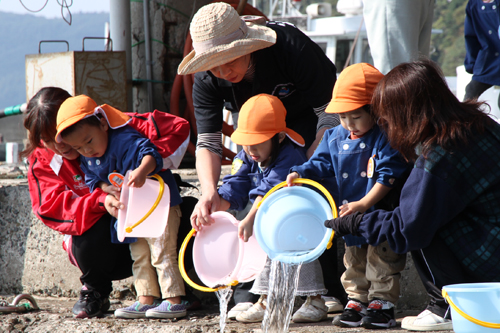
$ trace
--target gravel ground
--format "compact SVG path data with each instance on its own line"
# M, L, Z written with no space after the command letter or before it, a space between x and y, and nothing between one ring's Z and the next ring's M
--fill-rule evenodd
M116 332L130 333L143 332L172 332L191 333L220 332L220 314L217 301L209 301L205 300L202 309L189 312L186 318L175 320L139 319L131 320L115 318L112 311L116 309L132 304L133 300L111 300L111 309L103 318L83 319L74 319L71 310L77 298L51 297L34 297L40 310L23 313L8 313L0 314L0 332L33 332L82 333L93 332L97 333ZM327 332L357 332L368 331L362 328L352 328L348 329L336 327L331 324L334 314L329 314L328 320L312 324L290 324L289 332L310 332L314 333ZM262 332L260 323L250 324L245 324L234 321L228 321L225 328L224 333L241 333ZM400 332L407 332L399 327L401 318L407 315L416 315L416 312L397 312L398 326L383 331ZM4 296L1 298L11 303L13 298Z

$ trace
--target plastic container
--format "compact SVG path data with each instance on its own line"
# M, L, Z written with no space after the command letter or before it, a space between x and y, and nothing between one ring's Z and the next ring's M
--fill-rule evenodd
M451 307L453 330L457 333L482 332L499 332L500 324L500 283L492 282L490 283L472 283L448 285L443 287L443 295L447 300Z
M264 267L267 257L266 253L262 250L257 241L253 236L246 242L238 238L238 225L239 221L232 215L226 212L216 212L211 215L215 222L213 225L203 227L201 231L196 234L193 246L193 261L196 272L198 276L203 283L211 288L222 285L230 285L235 281L242 282L246 282L254 280Z
M130 171L129 170L125 176L121 191L120 200L126 208L118 210L117 229L118 240L123 241L125 237L140 237L153 238L160 237L165 230L168 219L170 204L170 193L168 187L158 175L158 180L147 178L145 184L140 188L126 186ZM157 207L153 209L149 216L142 222L138 225L134 227L133 226L147 215L151 210L158 200ZM133 227L131 231L127 232L128 227Z
M335 204L326 189L317 183L306 179L297 179L296 181L316 186L329 196L330 203L322 196L312 189L300 186L285 187L266 196L262 201L257 213L254 226L254 233L261 247L271 259L291 264L309 263L318 258L331 244L334 232L324 226L324 221L337 215ZM286 184L281 183L274 188L282 187Z

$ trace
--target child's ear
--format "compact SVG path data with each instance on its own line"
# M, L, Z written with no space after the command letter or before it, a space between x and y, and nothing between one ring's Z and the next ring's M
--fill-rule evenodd
M286 136L286 132L283 131L279 133L279 143L280 143L284 140Z
M109 127L108 124L107 120L103 117L99 119L101 120L100 121L102 130L107 131Z

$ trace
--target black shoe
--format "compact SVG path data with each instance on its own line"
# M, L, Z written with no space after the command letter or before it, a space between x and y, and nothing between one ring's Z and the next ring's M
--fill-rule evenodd
M202 304L198 297L197 297L193 294L189 294L189 292L186 296L182 296L181 304L183 304L186 308L187 311L191 311L200 309L202 306Z
M337 326L344 327L357 327L361 326L362 321L367 312L366 305L356 300L351 299L347 304L342 314L335 317L332 323Z
M83 287L80 293L80 295L79 299L74 305L72 311L75 316L85 309L85 300L84 295L82 292L85 290L87 290L86 287Z
M366 316L362 320L361 326L365 328L370 329L388 328L396 326L396 323L394 313L394 304L388 301L382 300L372 300L369 304Z
M85 318L102 317L104 312L108 311L110 304L108 297L101 297L100 293L96 291L92 290L82 290L81 291L79 300L75 304L73 308L73 312L76 318Z

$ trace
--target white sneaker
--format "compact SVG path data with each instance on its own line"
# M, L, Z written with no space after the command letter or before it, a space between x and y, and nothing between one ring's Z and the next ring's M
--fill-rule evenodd
M261 296L257 303L253 304L248 310L241 312L236 316L236 320L239 322L251 323L260 322L263 320L265 312L265 307L267 307L267 303L265 297Z
M307 297L306 301L295 313L292 317L292 321L295 323L305 323L318 322L327 319L328 308L325 304L325 300L321 298L319 299L312 299L309 297Z
M344 307L340 301L337 298L329 296L322 296L322 298L325 302L325 306L326 305L328 309L328 313L342 312L344 308Z
M401 327L408 330L415 331L430 331L453 330L452 321L439 316L435 314L428 310L425 310L417 316L406 317L402 320Z
M253 306L253 303L251 302L240 302L242 303L237 303L234 307L230 309L227 315L227 318L232 320L236 320L236 318L239 313L247 310Z

